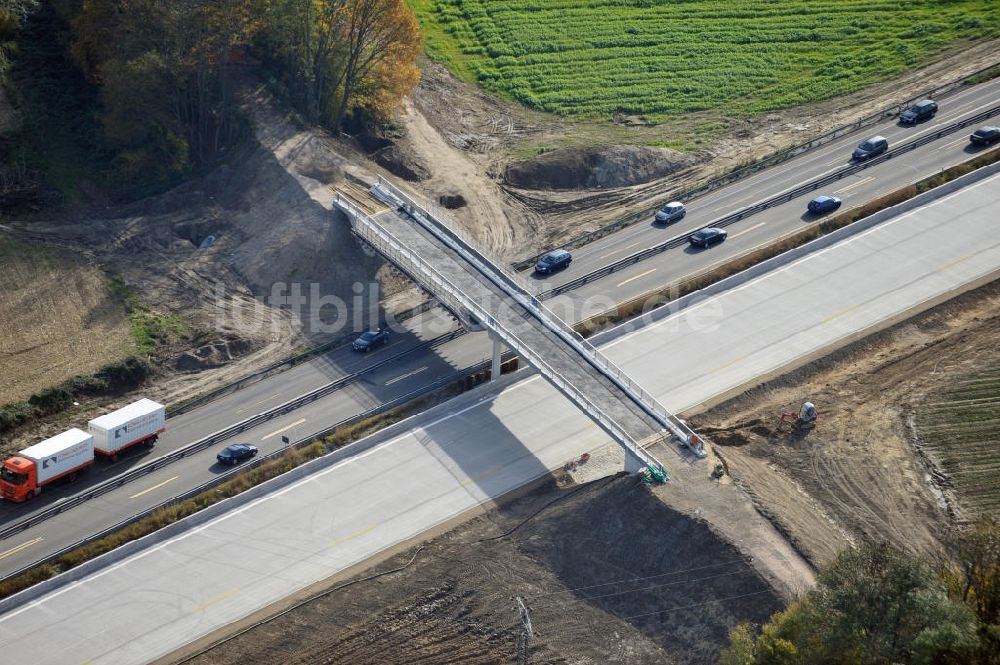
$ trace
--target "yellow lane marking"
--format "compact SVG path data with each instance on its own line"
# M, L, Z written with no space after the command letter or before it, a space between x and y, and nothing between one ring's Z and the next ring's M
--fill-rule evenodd
M155 490L177 479L180 476L174 476L155 485L145 490L139 492L129 497L130 498L137 498Z
M288 425L266 435L260 440L262 441L272 437L282 433L306 421L305 417L298 420Z
M599 257L599 259L603 259L611 256L621 252L625 250L640 244L642 242L640 241L633 243L612 251Z
M875 180L877 178L874 176L869 176L842 188L834 191L833 194L840 194L851 190L862 185Z
M373 524L358 531L352 534L332 542L331 548L355 539L373 530L378 527L378 524Z
M195 613L205 609L211 605L226 599L238 593L242 589L238 588L235 588L202 604L191 610L191 613Z
M658 269L653 268L627 279L621 282L616 285L617 287L621 287L631 282L641 278L654 272Z
M43 537L38 537L6 551L0 554L0 559L2 559L15 554L28 548L42 541Z
M825 323L830 321L859 307L859 304L854 304L836 311L823 319L822 322Z
M730 361L714 368L708 371L707 374L710 374L727 368L740 362L746 358L746 355L742 355L737 357Z
M728 236L730 239L735 238L750 232L767 224L767 222L761 222L744 230L743 230L738 233Z
M279 393L270 396L258 401L251 404L243 408L236 411L236 413L240 413L248 410L254 406L258 405L278 397L281 394Z
M967 254L940 267L936 269L936 272L942 272L972 257L974 254Z
M495 473L504 467L497 465L486 470L474 476L468 478L460 483L464 486L468 485L484 478Z
M93 658L87 658L86 660L82 661L80 665L88 665L93 662Z
M385 385L390 385L399 381L406 379L428 369L428 366L424 366L419 368L403 374L396 377L387 381L386 381Z

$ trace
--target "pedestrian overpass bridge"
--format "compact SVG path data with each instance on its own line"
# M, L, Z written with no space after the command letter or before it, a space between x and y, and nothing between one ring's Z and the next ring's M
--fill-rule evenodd
M353 232L435 297L470 329L486 328L494 342L493 377L498 376L502 346L512 349L626 450L625 470L632 472L647 470L655 478L666 480L665 467L645 448L659 440L673 440L688 446L698 457L705 457L703 442L681 421L667 411L653 397L572 328L546 308L518 279L484 254L446 222L441 213L434 214L397 187L381 177L368 193L387 205L374 206L344 192L337 191L336 206L349 217Z

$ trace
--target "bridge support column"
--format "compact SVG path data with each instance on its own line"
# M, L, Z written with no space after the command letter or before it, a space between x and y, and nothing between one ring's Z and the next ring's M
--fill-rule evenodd
M646 464L639 458L627 450L625 451L624 470L630 474L638 473L647 468Z
M501 358L504 348L503 342L497 337L492 334L490 336L492 343L491 381L496 380L500 377L501 371Z

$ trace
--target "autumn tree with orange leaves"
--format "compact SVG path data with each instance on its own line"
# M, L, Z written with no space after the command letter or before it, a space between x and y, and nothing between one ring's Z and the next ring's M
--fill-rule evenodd
M267 0L260 44L279 66L290 98L297 101L310 120L338 127L352 108L368 110L377 121L387 120L397 111L404 97L411 94L420 79L416 61L422 47L422 38L416 18L404 0Z

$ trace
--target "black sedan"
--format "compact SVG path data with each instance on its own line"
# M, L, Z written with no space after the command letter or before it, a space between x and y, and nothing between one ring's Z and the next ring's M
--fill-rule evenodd
M234 466L257 455L258 451L257 447L247 444L234 444L228 446L217 454L217 459L220 464L226 464Z
M689 237L689 241L692 246L706 248L714 244L723 242L727 237L727 231L721 228L707 227L696 232Z
M1000 127L992 126L985 126L978 129L969 137L972 144L982 146L987 146L1000 141Z
M364 353L372 350L387 343L389 338L389 333L387 329L381 329L370 330L363 333L352 343L352 348L356 351Z
M808 203L807 208L809 212L816 214L823 214L838 209L842 203L841 199L831 196L818 196Z

